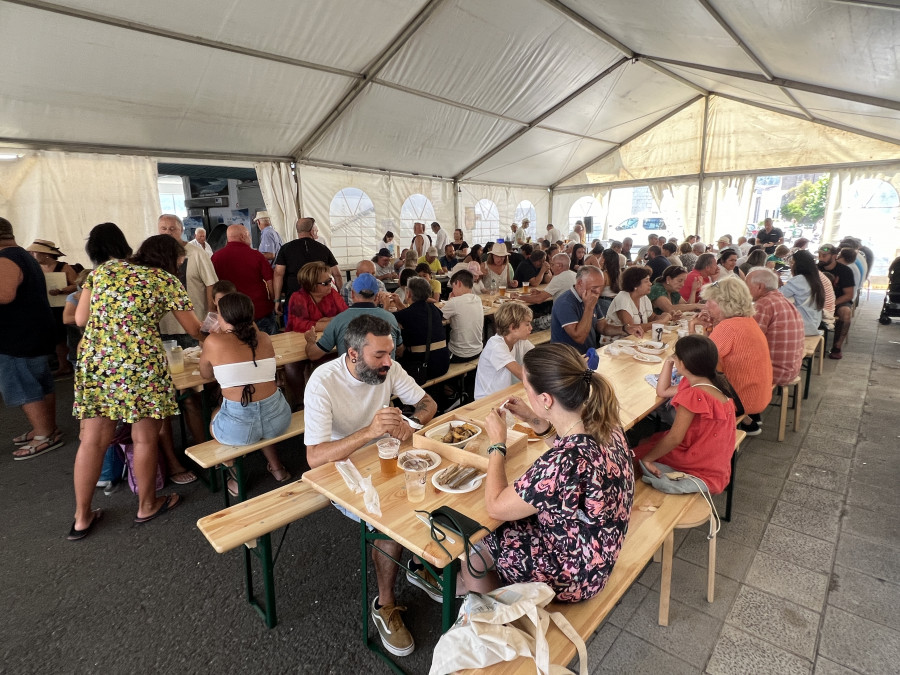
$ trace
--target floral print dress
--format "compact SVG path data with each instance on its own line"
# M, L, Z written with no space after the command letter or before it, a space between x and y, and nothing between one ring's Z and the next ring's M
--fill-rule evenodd
M506 584L535 581L547 583L555 590L559 602L577 602L591 598L602 590L618 556L627 529L633 500L634 478L631 453L622 431L617 429L608 445L601 446L588 434L575 434L559 440L514 483L514 488L521 498L538 509L538 513L523 519L505 523L485 540L495 560L498 574Z
M192 304L179 280L164 270L136 265L121 260L112 260L100 266L87 277L84 286L85 292L91 293L91 309L81 346L75 381L74 416L79 419L100 417L132 423L144 418L163 419L178 412L173 383L168 370L158 325L160 320L168 311L192 311Z

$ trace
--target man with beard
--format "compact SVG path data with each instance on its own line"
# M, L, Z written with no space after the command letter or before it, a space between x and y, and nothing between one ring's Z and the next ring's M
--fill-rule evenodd
M426 425L436 413L436 404L390 356L394 347L390 325L384 320L370 314L361 314L350 322L345 333L346 354L317 368L310 378L304 395L307 457L310 468L346 459L358 449L385 435L406 441L414 432L401 415L400 409L389 405L395 395L405 404L416 406L410 419ZM376 572L379 595L372 601L371 614L385 648L396 656L408 656L414 649L414 642L400 615L402 608L397 606L394 589L399 568L387 556L399 561L402 551L400 544L390 540L380 540L373 543L372 557ZM339 507L349 518L359 519Z

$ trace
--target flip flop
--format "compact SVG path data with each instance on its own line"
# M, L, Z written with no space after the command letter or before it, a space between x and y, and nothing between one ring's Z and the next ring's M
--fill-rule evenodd
M170 475L169 478L174 484L180 485L184 485L192 483L198 480L198 477L191 471L188 470Z
M175 508L176 506L182 502L180 496L176 494L171 494L165 497L166 499L162 506L154 513L145 517L136 517L133 521L137 524L144 524L158 517Z
M92 511L94 516L90 524L84 530L76 530L74 521L66 540L73 541L77 541L83 539L88 536L96 524L101 518L103 514L103 509L97 509Z
M34 436L27 444L20 446L18 450L13 451L13 461L28 460L60 447L64 445L61 434L58 433L51 437ZM15 454L24 452L26 454Z

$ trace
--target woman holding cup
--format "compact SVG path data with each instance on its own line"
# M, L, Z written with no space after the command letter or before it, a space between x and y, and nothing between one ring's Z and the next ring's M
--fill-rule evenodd
M672 315L668 312L657 313L654 309L648 296L652 286L650 279L650 272L648 268L635 266L627 269L622 273L621 284L622 289L616 296L607 311L606 319L610 325L623 327L628 325L637 326L646 331L651 331L653 323L664 324L670 320Z
M552 342L535 347L524 356L523 379L527 400L512 397L501 407L529 425L550 447L512 486L507 483L505 468L507 425L497 408L488 413L485 426L491 443L485 487L485 502L490 518L507 521L484 540L480 555L489 567L495 562L497 568L482 578L474 578L463 565L460 581L465 590L486 592L505 584L534 581L545 582L555 590L558 602L577 602L592 597L602 590L620 550L631 511L634 483L631 455L618 419L618 402L610 385L600 374L585 368L584 360L572 346ZM479 565L479 556L470 556L471 564Z

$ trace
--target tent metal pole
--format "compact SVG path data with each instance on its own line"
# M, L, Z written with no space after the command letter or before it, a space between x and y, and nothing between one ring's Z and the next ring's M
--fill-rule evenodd
M619 51L627 58L633 58L634 52L628 47L614 38L599 27L558 0L542 0L548 5L598 37L605 42Z
M697 211L695 218L695 234L699 235L703 203L702 196L705 166L705 156L707 144L709 104L709 95L704 98L704 109L701 142L700 165L700 171L697 178L698 182Z
M362 74L360 79L354 82L342 99L325 117L307 137L302 140L292 151L291 155L304 160L308 155L310 150L328 131L391 59L413 36L416 32L445 0L430 0L421 10L375 58L366 68Z
M460 198L461 188L458 181L454 179L453 183L454 201L454 229L460 229L459 224Z
M302 201L302 192L301 179L299 173L299 168L295 162L291 162L292 173L297 189L295 197L295 205L297 209L298 216L303 217Z
M900 101L893 100L869 95L856 93L825 86L812 84L796 80L774 77L770 80L761 75L711 66L646 55L640 55L641 60L651 60L658 63L719 74L740 79L822 95L864 104L896 110L900 110Z

